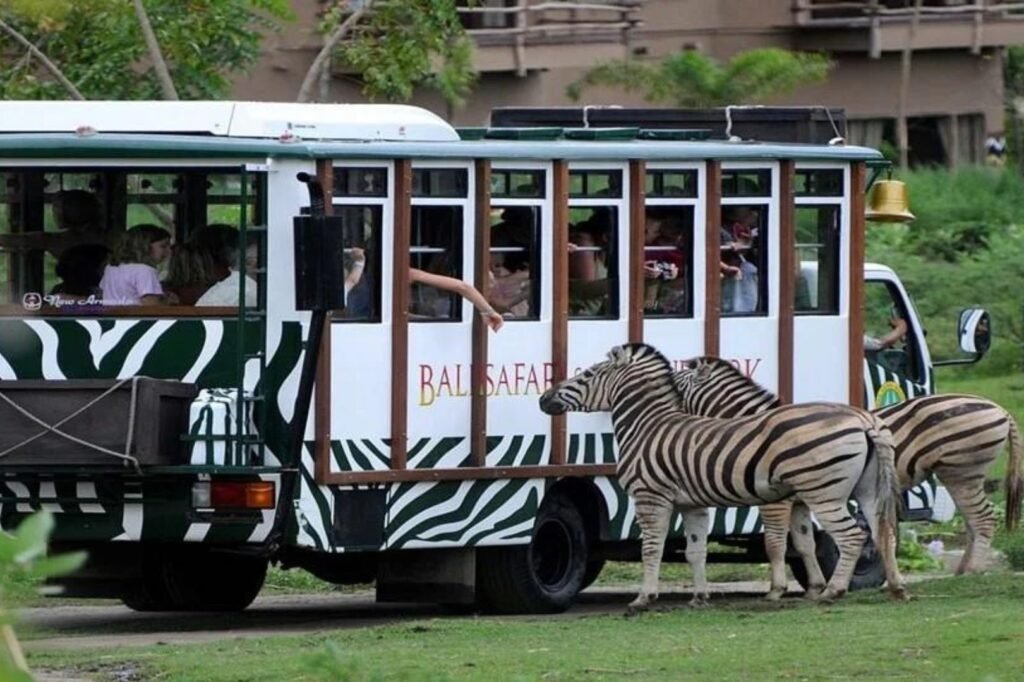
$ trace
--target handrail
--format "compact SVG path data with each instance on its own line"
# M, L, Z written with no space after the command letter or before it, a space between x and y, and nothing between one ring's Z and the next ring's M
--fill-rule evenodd
M915 9L914 2L908 2L904 7L885 7L875 0L838 0L834 2L810 0L794 0L792 11L806 17L805 22L814 23L823 19L813 17L815 14L848 10L861 13L864 18L879 17L903 17L910 18L916 11L921 15L988 15L1011 12L1024 12L1024 2L1016 2L991 4L984 0L975 0L959 5L927 6L923 5ZM837 17L829 17L823 20L827 21Z

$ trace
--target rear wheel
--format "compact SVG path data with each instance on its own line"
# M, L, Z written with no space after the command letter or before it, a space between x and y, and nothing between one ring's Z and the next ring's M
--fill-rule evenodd
M880 587L885 581L885 573L881 555L870 536L865 542L853 573L849 587L850 591ZM830 536L822 531L817 531L815 535L816 549L816 556L826 581L831 579L839 560L839 550ZM806 589L808 585L808 577L802 561L798 558L790 561L790 567L795 579Z
M148 552L143 558L140 577L122 597L123 602L132 609L142 611L240 611L249 606L258 594L265 579L268 563L266 558L212 551L206 548L183 548L177 547Z
M587 541L582 516L571 500L559 495L546 499L538 513L530 543L524 546L489 549L478 554L477 583L483 607L505 613L557 613L569 607L582 587L587 569Z

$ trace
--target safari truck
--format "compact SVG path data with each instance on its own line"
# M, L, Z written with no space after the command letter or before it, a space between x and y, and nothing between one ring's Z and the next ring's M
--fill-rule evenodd
M457 130L427 111L406 106L201 102L7 102L0 103L0 520L6 530L40 508L56 514L55 547L87 549L90 562L63 582L69 595L114 596L142 611L244 609L259 593L269 564L301 568L336 584L375 580L378 599L470 603L509 612L550 612L566 608L610 558L639 559L638 531L631 503L614 478L616 448L606 413L547 417L536 404L546 387L601 359L614 343L647 340L678 362L697 355L722 355L788 401L829 400L869 406L933 391L934 375L922 326L895 272L863 263L866 190L883 160L876 150L843 145L716 141L700 131L667 128L505 127ZM886 317L893 305L910 327L907 343L866 361L864 303L876 288ZM758 555L761 528L756 509L719 509L714 516L714 539ZM418 283L423 272L474 283L505 323L496 333L465 297ZM928 485L910 493L917 513L930 514L936 490ZM673 527L668 559L680 559L684 540L678 520ZM981 318L970 312L962 325L966 349L977 354L971 329ZM726 234L740 213L747 227Z

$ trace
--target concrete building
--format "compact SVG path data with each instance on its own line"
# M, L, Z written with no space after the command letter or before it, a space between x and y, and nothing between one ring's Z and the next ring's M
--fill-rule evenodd
M1024 11L989 0L916 0L920 7L915 21L915 0L580 0L574 3L545 0L484 0L462 10L464 22L477 45L476 64L482 79L466 107L450 112L437 95L421 92L412 102L434 110L460 125L486 124L490 109L497 106L554 106L570 104L564 88L597 62L626 56L655 60L680 50L697 50L723 61L743 50L770 46L828 53L836 64L827 84L802 89L768 104L841 106L848 113L850 142L876 146L896 140L895 122L899 106L902 54L909 41L913 48L907 102L911 162L956 164L981 161L986 133L1003 129L1004 99L1002 75L1003 47L1024 42ZM297 21L268 39L263 57L251 75L237 81L234 97L261 100L292 100L323 39L315 29L321 4L313 0L293 0ZM321 79L318 99L325 101L362 101L357 80L337 65ZM643 105L639 96L594 88L585 92L586 104Z

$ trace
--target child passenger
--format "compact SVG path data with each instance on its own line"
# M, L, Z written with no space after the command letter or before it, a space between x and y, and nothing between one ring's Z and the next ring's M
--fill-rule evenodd
M144 224L132 228L121 235L100 283L104 305L162 305L169 302L161 284L158 267L169 258L171 250L171 235L164 229L154 225Z

